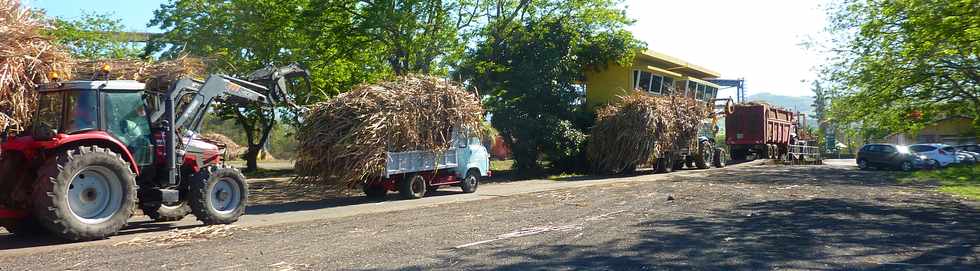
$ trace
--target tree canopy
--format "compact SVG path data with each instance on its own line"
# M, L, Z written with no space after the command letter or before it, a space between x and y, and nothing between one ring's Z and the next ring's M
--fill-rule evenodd
M583 109L583 90L584 74L587 69L601 69L611 62L628 62L641 44L624 28L633 22L626 17L618 1L499 1L497 6L490 10L486 19L489 23L481 30L479 44L466 55L466 61L457 74L486 95L485 103L492 116L492 124L512 147L517 169L526 171L541 168L539 162L543 157L559 170L575 169L583 160L582 153L587 131L593 118Z
M830 9L830 31L836 41L833 52L836 56L833 62L823 67L824 74L839 97L831 106L833 119L844 125L855 124L861 126L865 137L881 137L889 133L914 130L931 121L955 115L971 116L975 121L975 133L980 131L980 27L980 0L959 0L939 2L921 1L846 0Z
M112 33L120 33L125 30L121 20L114 18L110 13L85 13L78 19L71 20L62 18L55 18L51 20L53 27L48 33L54 37L56 42L65 46L74 57L83 59L132 58L138 57L142 51L141 46L127 41L121 40Z

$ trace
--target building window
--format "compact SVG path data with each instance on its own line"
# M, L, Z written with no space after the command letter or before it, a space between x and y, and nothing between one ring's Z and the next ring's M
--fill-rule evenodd
M662 81L663 77L656 75L651 75L651 86L649 87L649 91L656 94L661 94L662 85Z
M646 91L650 91L651 74L647 72L642 72L641 70L638 84L635 88L640 89Z
M662 94L665 95L671 95L674 90L674 83L673 78L667 77L663 77L663 81Z
M696 99L699 100L704 100L706 88L706 86L702 84L698 84L698 86L696 94Z
M696 83L692 81L688 81L687 83L687 87L685 92L686 97L690 98L694 98L695 95L693 94L696 92L697 88L697 83Z

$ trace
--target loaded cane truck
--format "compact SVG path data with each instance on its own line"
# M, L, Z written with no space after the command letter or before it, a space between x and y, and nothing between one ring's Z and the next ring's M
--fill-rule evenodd
M382 198L390 191L397 191L403 199L415 199L422 198L428 192L432 192L443 186L459 186L465 194L475 192L481 179L491 176L489 165L489 153L479 139L457 129L453 133L451 141L452 146L447 151L431 151L427 150L399 152L387 152L384 171L378 176L365 181L362 185L364 193L371 198Z
M5 139L0 148L0 225L15 234L30 233L41 228L67 240L92 240L114 235L125 226L137 207L156 221L178 220L190 213L205 224L226 224L236 222L244 212L248 191L244 176L237 170L223 163L219 146L200 138L198 132L205 115L217 102L242 106L257 105L270 108L280 102L291 103L286 95L288 81L297 78L309 79L306 71L292 65L281 68L266 68L245 80L213 73L204 81L187 78L178 80L161 92L147 90L144 83L128 80L103 80L56 82L38 87L39 103L32 128L18 136ZM109 66L102 69L108 79Z

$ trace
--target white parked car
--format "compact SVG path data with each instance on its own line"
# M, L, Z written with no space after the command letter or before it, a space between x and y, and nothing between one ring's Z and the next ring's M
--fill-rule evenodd
M956 149L951 146L944 144L915 144L909 146L909 149L917 154L926 156L926 160L934 167L945 167L959 163L959 158L958 160Z

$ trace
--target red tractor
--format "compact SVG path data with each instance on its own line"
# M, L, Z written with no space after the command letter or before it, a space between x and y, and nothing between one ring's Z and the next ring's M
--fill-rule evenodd
M68 240L84 240L101 239L115 234L124 227L136 208L157 221L179 220L190 213L206 224L224 224L236 222L244 213L248 194L247 182L239 171L224 164L221 159L222 149L198 136L199 128L210 106L218 103L272 107L278 102L288 102L285 88L299 78L308 80L307 73L294 64L281 68L267 68L254 73L246 80L215 74L202 81L186 78L174 82L169 89L160 92L147 90L143 83L128 80L72 81L47 84L39 88L39 105L32 128L19 136L6 138L0 148L0 225L15 234L30 233L42 228Z

